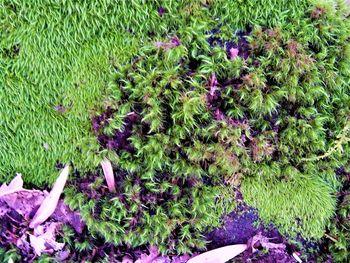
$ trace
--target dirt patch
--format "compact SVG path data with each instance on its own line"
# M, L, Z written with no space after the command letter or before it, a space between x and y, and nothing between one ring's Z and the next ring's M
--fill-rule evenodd
M243 202L241 194L237 191L237 201L239 204L234 211L223 218L223 226L214 230L206 235L206 238L209 243L207 247L209 250L229 245L238 244L251 244L253 238L258 235L261 235L267 238L270 242L283 245L283 248L274 249L270 249L266 252L259 242L255 244L253 250L251 247L247 250L239 257L238 262L282 262L280 263L297 262L293 256L293 253L299 253L297 247L289 243L288 238L281 235L274 225L265 225L263 221L260 218L257 210L247 205Z

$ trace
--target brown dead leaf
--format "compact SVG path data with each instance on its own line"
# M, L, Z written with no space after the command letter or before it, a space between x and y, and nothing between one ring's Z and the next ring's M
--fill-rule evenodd
M224 180L225 180L226 183L232 186L238 187L240 184L242 176L243 176L242 173L235 173L234 175L230 176L225 176Z

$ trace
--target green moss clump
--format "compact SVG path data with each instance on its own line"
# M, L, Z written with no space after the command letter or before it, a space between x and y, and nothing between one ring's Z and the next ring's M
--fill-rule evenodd
M303 237L319 239L324 236L325 227L334 213L335 204L335 200L332 195L332 189L322 181L312 175L305 175L301 174L294 179L280 180L272 179L270 180L263 177L246 179L242 185L242 190L245 194L245 201L251 205L259 208L260 216L268 222L272 222L279 226L279 230L284 234L291 235L298 233L302 233Z
M178 30L176 37L164 39L156 46L145 46L129 64L117 63L116 84L111 86L110 92L113 100L105 107L114 111L108 124L99 131L106 141L113 140L113 135L122 133L130 113L138 118L132 125L132 133L127 140L132 150L108 145L103 155L114 161L121 169L138 175L141 179L152 182L162 174L171 174L185 179L194 176L199 180L205 181L209 178L211 184L220 185L224 182L235 182L243 176L242 191L248 203L258 208L264 220L277 224L283 232L293 236L300 234L306 238L320 238L328 221L335 209L334 193L339 186L335 174L335 169L345 164L349 158L350 150L347 144L349 116L350 109L349 86L350 74L348 65L350 61L349 44L350 29L344 6L329 2L303 5L304 11L281 22L284 26L264 27L255 25L234 37L235 41L241 41L241 55L248 51L248 58L237 57L231 60L226 49L233 43L224 41L224 46L208 44L208 23L193 22L190 26ZM169 42L178 38L182 43L169 46ZM249 44L248 50L244 45L246 39Z
M116 58L120 61L127 61L148 38L148 34L163 35L184 25L191 14L200 9L199 1L154 2L144 1L114 1L110 0L92 1L66 1L62 3L53 0L31 1L5 1L0 1L0 81L1 85L0 94L0 181L9 181L16 172L22 173L26 182L40 186L46 183L53 183L57 175L56 164L73 162L75 167L82 172L93 170L101 160L97 157L98 145L91 130L90 119L95 107L100 103L101 97L105 97L110 73L115 70L109 66ZM168 15L161 17L157 12L161 4L166 10ZM95 146L94 151L85 151L87 144Z
M76 195L76 189L67 189L67 201L72 208L80 208L92 234L116 244L141 245L153 240L164 251L185 252L204 245L201 233L211 226L217 226L221 215L233 206L230 183L236 184L241 177L243 194L248 203L257 207L263 219L278 225L283 232L294 236L299 233L306 238L319 238L335 208L333 193L340 187L334 171L350 158L349 138L350 28L344 1L197 1L159 2L157 6L145 1L116 2L106 1L73 4L68 0L62 8L48 0L40 5L3 3L2 15L7 13L5 37L1 42L0 78L5 85L0 94L2 101L0 134L5 139L0 142L1 163L0 178L8 180L8 173L21 172L33 183L51 182L55 161L72 162L82 171L92 168L105 156L127 175L121 181L117 195L101 195L97 201L82 190ZM90 131L89 110L97 104L101 112L110 111L111 115L103 126L95 128L101 148ZM166 202L152 204L138 198L148 194L166 194L171 197ZM241 40L240 56L231 59L227 51L233 44ZM216 27L219 45L209 45L211 30ZM67 110L63 115L51 108L61 103ZM164 6L167 12L163 19L157 12L158 6ZM178 182L184 183L193 180L197 184L178 187ZM52 147L46 152L41 146L45 141ZM98 104L99 97L109 97ZM40 6L47 12L37 12ZM37 170L38 159L42 166ZM114 78L109 83L109 73ZM223 195L227 200L217 199ZM21 115L27 116L18 122Z
M158 246L162 253L171 253L176 252L180 254L189 253L195 249L204 249L207 243L201 233L220 226L220 215L227 213L233 209L235 204L232 190L221 187L213 187L207 186L193 178L185 180L179 177L162 174L152 182L148 180L143 180L134 175L119 171L117 175L118 188L116 194L102 194L100 183L93 182L91 177L91 184L83 189L79 188L82 184L76 183L75 187L66 190L66 201L72 209L79 209L83 219L87 224L89 234L94 237L102 237L107 242L117 246L135 247L149 244ZM79 189L80 193L76 194L76 189Z

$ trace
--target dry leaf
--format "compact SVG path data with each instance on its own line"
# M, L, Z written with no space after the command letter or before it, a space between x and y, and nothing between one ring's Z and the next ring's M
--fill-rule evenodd
M12 180L8 186L7 186L5 182L0 188L0 197L17 192L23 190L23 181L21 176L22 175L18 173L16 177Z
M151 263L158 257L159 253L158 247L154 246L151 246L149 249L149 255L146 254L142 254L140 259L136 260L135 263Z
M29 226L30 228L34 228L42 223L49 218L54 211L55 211L58 201L63 190L68 177L69 171L69 167L67 164L64 169L61 172L48 196L44 199L41 205L36 213L33 218Z
M43 251L44 253L46 249L45 244L45 240L42 238L34 236L35 235L30 235L29 237L31 246L34 250L36 254L36 255L40 256L42 253Z
M9 207L17 212L23 216L24 218L29 219L30 214L33 210L34 209L38 208L43 201L45 197L45 196L44 192L39 191L35 190L26 190L24 189L15 193L9 194L1 198Z
M155 42L154 44L156 48L160 48L167 49L176 47L180 45L181 45L181 40L177 37L176 36L169 39L171 40L168 42Z
M281 243L278 244L269 242L269 239L261 234L262 233L259 233L253 237L252 238L251 245L253 253L256 249L255 250L254 246L258 241L261 245L261 246L267 249L279 249L283 250L286 248L285 244Z
M243 252L247 249L247 245L245 244L239 244L237 245L232 245L223 247L206 252L194 257L187 261L187 263L224 263L235 257Z
M110 192L115 192L116 190L115 186L115 182L113 170L111 163L108 159L105 158L101 163L101 164L103 171L105 177L107 182L108 188Z
M48 253L50 252L62 250L65 244L56 242L55 238L56 234L56 230L59 225L60 227L60 223L48 223L43 226L37 226L34 230L34 235L29 234L29 236L30 246L34 249L35 253L39 256L43 253Z
M240 184L242 176L243 176L242 173L236 173L232 176L225 176L225 178L224 179L226 183L232 186L238 187Z

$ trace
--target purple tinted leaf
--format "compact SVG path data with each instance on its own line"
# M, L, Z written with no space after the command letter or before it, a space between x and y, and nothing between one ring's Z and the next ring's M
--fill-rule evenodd
M9 185L5 185L7 184L5 182L0 188L0 197L23 190L23 181L21 175L22 174L17 174L17 176L11 181Z
M173 257L172 259L172 263L186 263L191 257L189 255L185 254L185 255Z
M149 255L146 254L142 254L140 259L136 260L135 263L151 263L158 257L159 253L158 247L154 246L151 246L149 249Z
M239 244L237 245L232 245L223 247L206 252L192 258L187 261L187 263L224 263L235 257L243 252L247 249L247 245L245 244Z
M181 40L176 36L169 39L171 40L168 42L155 42L154 44L156 48L160 48L167 49L176 47L180 45L181 45Z
M67 223L73 227L77 233L82 233L83 230L85 226L85 224L82 219L79 213L78 212L74 212L61 200L60 200L54 212L51 216L54 219L59 222L66 223Z
M36 254L40 256L42 253L47 252L59 251L60 250L65 246L63 245L65 244L56 242L55 238L57 227L61 224L57 223L48 223L44 226L39 226L34 229L34 235L29 236L30 240L30 244L33 248Z
M52 215L55 210L58 203L58 201L63 190L69 174L69 167L67 164L64 169L61 172L48 196L46 196L38 210L31 221L29 226L30 228L34 228L42 223L46 220Z
M114 175L112 166L111 162L107 159L105 158L101 163L101 164L103 171L108 187L108 188L110 192L114 192L116 191Z

